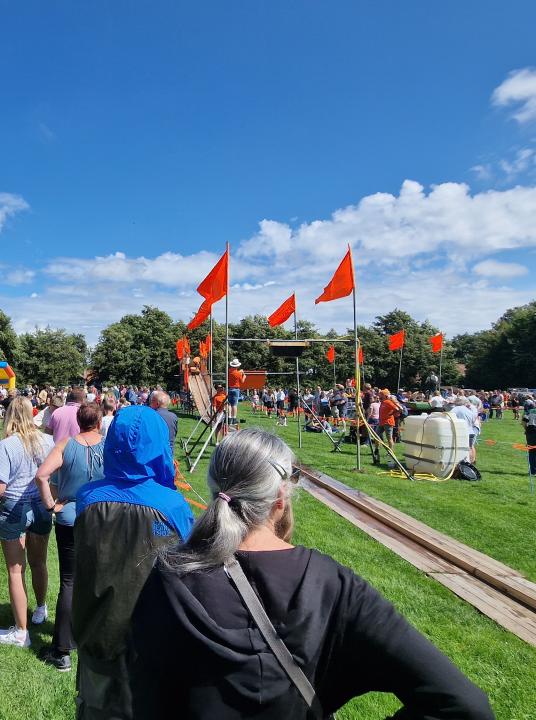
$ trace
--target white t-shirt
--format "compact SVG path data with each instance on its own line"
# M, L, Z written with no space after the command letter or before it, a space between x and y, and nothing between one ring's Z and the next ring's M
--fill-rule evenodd
M105 438L107 434L109 428L111 424L114 419L114 415L107 415L102 418L101 427L101 435Z
M430 401L430 406L436 408L443 407L443 406L445 402L444 398L440 396L433 396Z

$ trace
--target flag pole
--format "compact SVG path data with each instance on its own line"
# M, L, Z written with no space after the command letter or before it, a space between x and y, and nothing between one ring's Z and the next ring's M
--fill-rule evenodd
M402 362L403 350L404 345L402 345L400 349L399 372L398 370L397 394L398 394L400 389L401 375ZM404 340L405 342L405 337Z
M230 259L229 242L226 243L227 261L227 285L225 299L225 367L226 389L226 398L227 396L225 419L225 423L228 431L229 421L229 405L228 401L229 387L229 335L228 312L229 282Z
M441 391L441 387L442 369L442 364L443 344L443 337L440 351L439 366L439 391Z
M209 366L209 371L211 387L211 393L214 386L213 385L213 316L212 307L211 305L210 322L210 343Z
M302 432L300 412L301 406L300 389L299 366L299 359L300 358L296 357L296 387L298 402L297 414L298 426L298 446L301 450L302 446ZM298 340L297 319L297 314L295 294L294 292L294 325L295 339Z
M355 273L350 246L348 244L352 265L353 287L352 298L353 296L353 320L354 330L355 376L355 411L356 433L356 455L357 471L361 472L361 451L359 425L360 380L359 357L357 326L356 293L355 282Z
M333 366L333 378L334 388L336 384L336 362L335 355L334 353Z

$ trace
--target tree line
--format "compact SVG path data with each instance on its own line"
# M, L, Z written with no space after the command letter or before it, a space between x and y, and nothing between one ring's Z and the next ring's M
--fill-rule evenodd
M140 314L130 314L104 328L96 346L90 350L83 335L59 329L45 328L17 335L8 316L0 310L0 358L8 361L17 374L19 383L66 385L82 381L86 369L90 368L98 382L144 385L160 384L171 389L179 387L179 366L174 345L181 336L188 335L193 355L210 330L208 321L189 334L184 321L174 321L165 311L146 305ZM442 383L478 388L535 386L533 351L536 341L536 301L524 306L508 310L490 329L471 334L460 334L444 344L442 359ZM427 321L419 322L403 311L397 309L378 317L370 327L359 326L358 331L364 354L363 371L366 380L378 386L396 387L400 354L388 350L387 336L405 328L406 336L402 365L401 386L410 389L419 388L430 371L439 372L439 355L432 353L428 338L439 331ZM298 321L298 338L327 338L325 342L311 344L300 359L302 383L325 386L334 382L333 366L325 358L330 343L335 347L335 377L339 383L354 375L353 342L339 342L354 337L352 328L342 334L332 330L323 335L309 320ZM294 385L295 361L273 356L267 344L230 341L230 356L240 358L244 369L262 369L274 374L271 384ZM295 334L281 327L271 328L264 316L254 315L229 325L229 333L232 338L291 339ZM215 322L213 327L214 371L223 381L225 374L225 326Z

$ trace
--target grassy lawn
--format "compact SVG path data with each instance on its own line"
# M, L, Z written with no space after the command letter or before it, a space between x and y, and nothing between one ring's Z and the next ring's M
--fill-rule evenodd
M536 703L536 651L491 621L305 493L298 490L295 498L296 542L317 548L352 568L379 589L424 633L489 694L499 720L534 720ZM480 446L478 463L483 475L482 483L412 483L378 474L364 450L364 474L354 473L355 457L353 446L346 446L342 454L333 454L327 438L307 433L300 456L304 461L395 506L419 519L517 568L536 580L536 564L534 556L534 524L536 499L529 495L526 468L526 456L508 445ZM74 673L63 675L41 665L35 654L42 642L50 642L52 627L50 622L37 632L32 632L33 646L29 651L0 647L2 690L0 694L0 720L69 720L74 717ZM346 720L378 720L392 713L398 705L394 697L370 695L348 705L337 716ZM522 429L509 418L500 422L492 421L485 426L484 437L510 443L523 441ZM253 418L244 407L242 414L248 425L256 424L278 431L292 446L296 444L297 432L295 423L290 420L288 428L280 428L263 417ZM5 570L0 568L0 626L11 624ZM57 563L55 545L51 537L49 562L50 574L49 606L53 606L58 587ZM205 477L207 462L205 458L190 479L200 493L206 497ZM191 420L181 420L181 434L187 435L192 426Z

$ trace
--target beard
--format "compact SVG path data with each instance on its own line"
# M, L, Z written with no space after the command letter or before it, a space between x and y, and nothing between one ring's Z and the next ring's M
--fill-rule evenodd
M276 536L285 542L289 543L291 539L294 525L294 520L292 506L289 500L286 502L283 514L279 520L275 525L274 529Z

